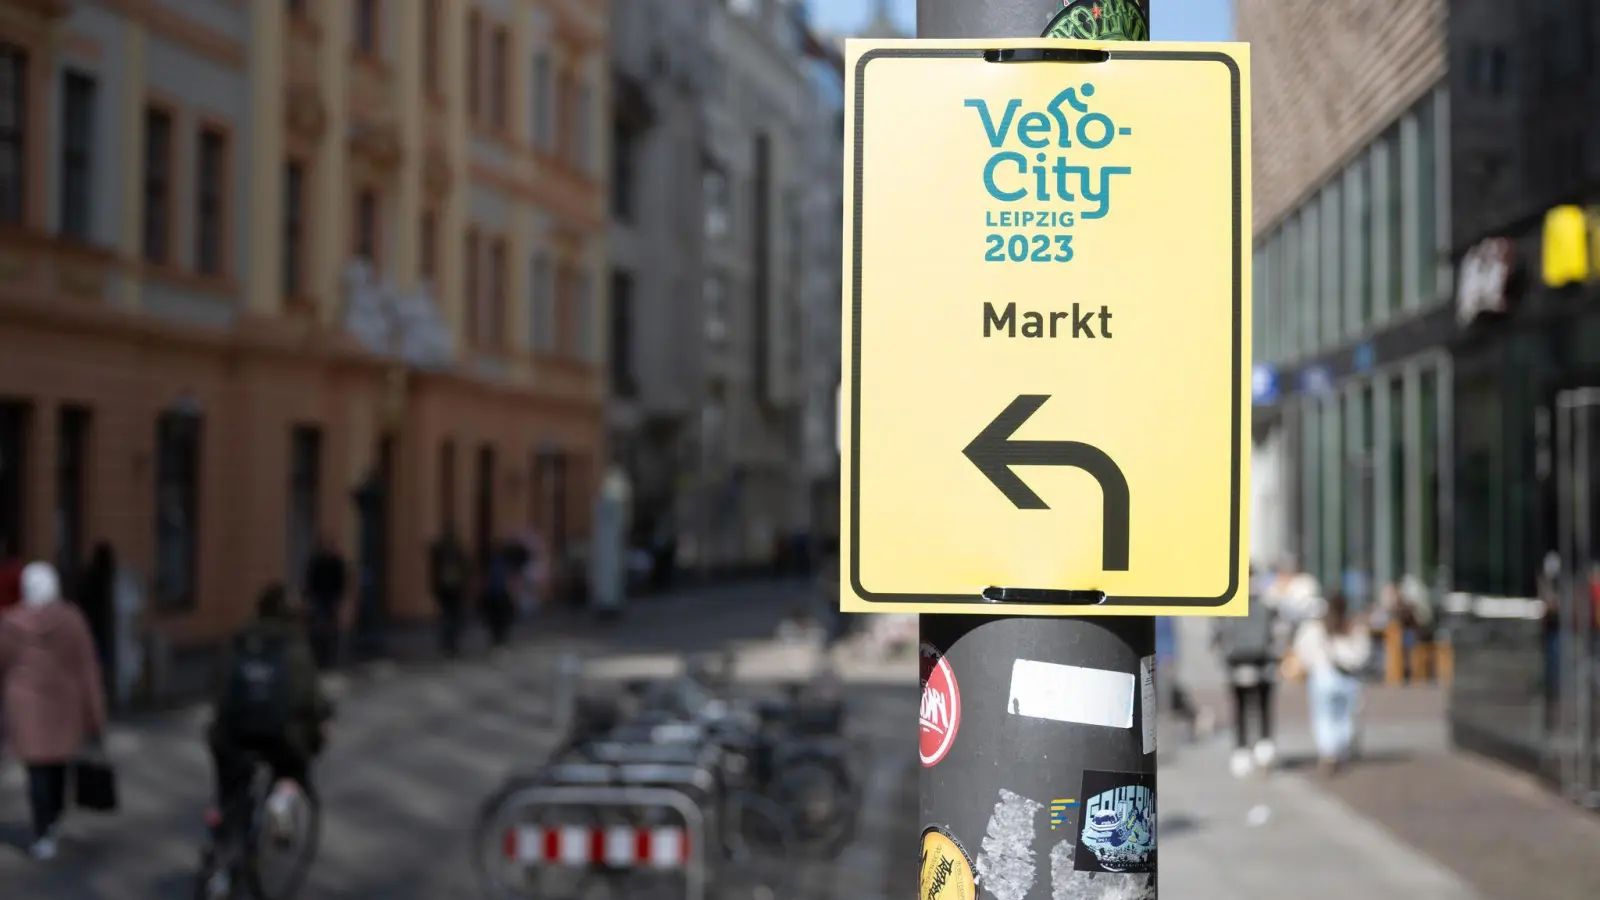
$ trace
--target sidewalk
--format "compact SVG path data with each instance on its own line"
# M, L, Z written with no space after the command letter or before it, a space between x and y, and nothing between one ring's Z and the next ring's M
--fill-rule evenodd
M1164 870L1182 872L1178 898L1283 896L1291 888L1297 898L1471 898L1475 900L1569 900L1600 895L1600 818L1578 809L1524 775L1453 749L1448 738L1446 692L1434 687L1398 688L1368 686L1363 700L1360 759L1347 771L1329 780L1311 774L1313 754L1303 685L1282 685L1276 702L1279 772L1237 781L1226 772L1231 743L1230 707L1220 704L1217 734L1192 746L1178 747L1174 722L1171 761L1163 748L1162 774ZM1266 824L1251 825L1251 809L1266 808Z
M1161 854L1163 894L1175 900L1349 900L1487 900L1450 872L1327 795L1298 774L1284 772L1237 781L1227 774L1228 741L1212 740L1161 752ZM1175 728L1162 735L1164 745L1176 745Z
M760 627L770 632L764 621L771 617L772 605L791 602L809 587L809 583L794 578L753 578L690 585L673 591L628 598L618 619L604 620L585 607L553 606L517 623L511 642L518 647L549 645L575 650L600 644L627 645L660 629L640 624L660 625L676 633L686 617L692 619L698 607L725 607L731 597L757 596L761 602L742 604L737 611L717 610L719 620L736 620L734 628ZM159 696L141 699L116 712L118 720L136 719L181 709L206 697L221 659L221 646L200 646L175 650ZM351 659L347 653L346 661L333 670L337 681L359 680L401 666L446 663L439 651L436 626L432 621L396 622L385 628L382 654L367 659ZM462 631L460 659L482 658L488 651L488 639L476 617L469 617Z

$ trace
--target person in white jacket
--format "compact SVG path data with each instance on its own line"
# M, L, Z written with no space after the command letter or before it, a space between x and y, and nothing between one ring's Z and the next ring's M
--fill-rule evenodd
M1327 598L1322 616L1304 621L1294 639L1294 655L1306 673L1313 732L1321 770L1328 774L1349 760L1355 729L1355 720L1361 689L1360 674L1370 659L1372 651L1371 635L1365 624L1349 613L1347 599L1337 591Z

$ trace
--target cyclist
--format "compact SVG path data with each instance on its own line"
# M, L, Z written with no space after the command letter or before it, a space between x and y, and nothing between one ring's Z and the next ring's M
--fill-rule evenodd
M216 775L217 807L207 813L213 842L208 854L239 833L252 811L240 808L260 763L269 766L275 787L267 805L268 831L280 844L290 840L291 795L284 789L294 787L314 798L310 771L313 760L324 749L326 724L332 717L333 706L322 690L309 642L298 626L296 613L282 584L271 584L263 592L257 602L256 617L234 639L221 693L215 701L214 714L207 736Z

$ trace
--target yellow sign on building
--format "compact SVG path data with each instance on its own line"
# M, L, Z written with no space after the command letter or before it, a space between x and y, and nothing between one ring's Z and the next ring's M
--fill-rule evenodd
M847 52L846 237L842 412L841 605L845 611L1125 615L1242 614L1246 611L1250 409L1250 124L1248 47L1240 44L1096 44L1039 40L851 41ZM1034 602L999 607L982 599L993 588ZM1104 592L1105 603L1085 606L1059 591Z
M1588 281L1592 275L1591 260L1590 217L1583 208L1575 205L1566 205L1551 209L1546 214L1542 238L1542 273L1544 283L1551 288Z

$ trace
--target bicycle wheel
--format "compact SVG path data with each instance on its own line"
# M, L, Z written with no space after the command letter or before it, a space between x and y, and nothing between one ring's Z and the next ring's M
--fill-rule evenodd
M245 863L243 875L251 896L259 900L289 900L296 895L309 875L320 846L321 811L319 802L303 789L291 793L279 821L270 821L265 800L256 808L247 838Z
M842 758L818 755L806 757L784 764L765 792L786 810L794 821L797 841L804 850L831 859L837 857L853 837L858 816L860 795L848 770L848 763Z
M723 855L721 876L714 881L719 895L731 898L773 897L780 898L796 896L795 831L791 816L782 806L769 798L753 792L737 791L726 798L719 827Z

